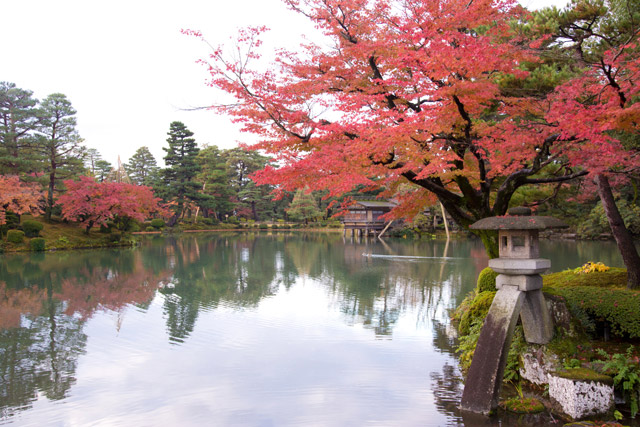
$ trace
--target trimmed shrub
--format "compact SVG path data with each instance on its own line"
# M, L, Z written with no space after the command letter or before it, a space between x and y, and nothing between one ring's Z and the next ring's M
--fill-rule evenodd
M496 278L499 274L495 272L489 267L485 267L480 273L478 277L477 284L477 292L479 293L487 291L496 291Z
M165 226L165 224L164 220L159 218L156 218L151 220L151 226L157 229L159 229Z
M32 251L44 251L45 249L45 239L43 238L34 238L30 240L30 246Z
M572 271L566 271L543 276L545 292L563 297L573 315L584 323L579 314L585 313L592 322L605 322L609 325L612 334L621 337L640 338L640 291L626 289L626 270L618 268L612 268L606 272L596 271L586 274L579 274Z
M202 218L202 222L203 224L211 226L218 225L219 221L215 218L210 217L208 218Z
M269 228L267 224L261 223L259 226L260 229L267 229Z
M151 226L147 226L145 229L145 231L150 232L152 232L156 231L156 228L155 228Z
M14 229L18 228L20 223L20 216L12 212L5 212L5 226L9 229Z
M44 228L43 224L37 221L33 220L25 220L22 224L22 228L24 232L27 237L37 237L39 236L39 232Z
M7 233L7 240L8 242L18 244L23 243L25 234L22 230L9 230Z

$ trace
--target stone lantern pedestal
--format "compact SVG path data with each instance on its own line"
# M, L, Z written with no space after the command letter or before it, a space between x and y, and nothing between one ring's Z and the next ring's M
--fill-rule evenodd
M551 267L550 260L539 258L539 245L538 234L541 229L567 227L563 222L555 218L532 216L529 208L515 208L510 210L508 216L486 218L471 225L470 229L489 230L499 230L499 253L500 257L489 261L489 267L499 274L496 279L497 292L482 328L465 385L460 409L487 415L497 407L502 378L511 341L518 318L521 318L526 342L546 345L553 336L553 323L542 293L542 277L539 275Z

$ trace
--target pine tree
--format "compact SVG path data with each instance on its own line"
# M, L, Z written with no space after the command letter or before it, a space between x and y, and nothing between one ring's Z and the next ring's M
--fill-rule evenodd
M154 176L158 170L156 159L146 146L141 146L129 160L129 162L124 165L131 180L138 185L145 185L150 186Z
M197 159L202 169L197 179L202 183L202 192L205 197L200 201L199 205L204 211L206 216L211 211L216 214L218 219L222 219L224 213L232 212L233 206L230 199L233 194L233 190L229 184L229 176L226 161L219 149L215 146L209 146L200 151Z
M296 190L296 192L290 206L286 211L290 218L295 221L299 221L303 220L306 224L310 220L314 220L322 216L322 213L318 207L312 194L307 192L303 189Z
M0 174L17 174L21 172L34 172L37 168L27 154L26 146L32 135L33 130L37 127L38 121L38 101L32 97L32 92L18 88L13 83L5 82L0 82Z
M197 202L200 198L199 194L200 184L194 180L201 168L196 159L199 151L192 133L182 122L175 121L170 124L167 141L170 147L162 149L168 152L164 158L167 167L163 172L163 178L166 186L164 193L165 199L174 202L173 210L174 214L169 221L168 225L173 226L178 220L184 216L188 202Z
M40 115L38 129L39 134L36 138L34 149L42 156L46 163L45 170L48 175L48 184L46 218L50 220L54 202L54 193L58 182L76 175L82 171L86 147L81 145L82 140L76 130L76 110L72 107L71 103L64 94L56 93L48 96L41 103Z

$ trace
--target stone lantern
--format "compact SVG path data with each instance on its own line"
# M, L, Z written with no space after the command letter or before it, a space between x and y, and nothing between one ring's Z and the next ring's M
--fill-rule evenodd
M510 210L508 216L485 218L471 225L469 229L486 230L497 230L499 234L499 258L489 260L489 267L499 274L496 279L496 286L498 290L482 328L467 378L462 398L461 409L487 415L497 406L505 364L512 337L518 318L521 318L526 342L546 345L553 336L553 323L542 293L542 277L539 275L551 267L550 260L539 258L539 231L544 229L568 227L561 221L552 217L532 216L529 208L515 208Z

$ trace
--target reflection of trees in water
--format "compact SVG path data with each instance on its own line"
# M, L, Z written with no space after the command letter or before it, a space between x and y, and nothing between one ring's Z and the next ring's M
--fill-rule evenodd
M433 390L436 405L440 413L444 413L454 417L459 417L460 413L458 406L461 398L463 387L463 377L452 357L452 363L445 363L441 372L432 372L430 390ZM444 353L454 356L455 350L457 346L457 340L454 334L450 333L450 323L433 321L433 339L434 347Z
M98 310L112 310L122 312L130 304L141 306L149 304L163 275L144 270L140 254L134 251L87 251L59 254L39 254L35 256L12 257L0 263L0 271L10 272L8 284L0 283L0 392L0 417L5 418L31 406L40 394L52 400L64 399L75 380L75 374L78 358L84 351L87 338L83 331L85 321Z
M468 259L471 246L454 242L449 246L442 242L386 242L363 239L339 239L333 245L329 254L332 258L324 267L332 280L329 286L332 292L337 295L336 301L342 311L356 321L372 327L378 335L389 335L401 313L411 310L417 310L419 321L426 324L435 319L445 319L448 315L447 310L456 306L461 295L473 288L475 271L483 268ZM368 257L369 254L389 256L388 258ZM431 258L402 258L415 256Z
M51 287L48 287L43 310L39 315L24 321L21 327L14 327L0 330L0 375L2 386L0 390L0 418L7 418L21 410L28 409L40 393L52 400L59 400L65 398L68 391L75 382L75 374L78 356L84 352L87 338L83 332L84 320L62 314L64 304L52 298Z
M274 236L265 236L258 238L250 234L233 234L227 235L192 236L169 240L162 250L173 271L168 284L159 291L165 296L164 309L171 341L182 342L192 332L201 308L209 309L214 308L221 302L238 307L256 306L264 297L275 294L280 284L290 285L291 272L281 267L287 264L283 249L283 241ZM155 258L159 254L142 252ZM275 274L278 270L285 273L281 275Z

